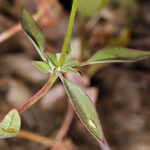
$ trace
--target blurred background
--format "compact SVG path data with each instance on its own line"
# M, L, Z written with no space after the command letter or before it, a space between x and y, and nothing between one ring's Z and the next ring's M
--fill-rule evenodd
M110 64L96 65L91 67L87 67L80 70L83 76L76 76L70 73L65 75L71 80L74 81L86 91L96 104L96 106L105 136L111 149L118 150L150 150L150 60L144 60L136 63L116 64ZM38 16L36 19L44 34L46 40L45 50L51 52L60 52L66 32L72 1L68 0L0 0L0 120L13 107L17 108L22 105L25 101L37 92L44 84L49 76L40 72L31 64L31 61L40 59L35 49L24 33L19 25L19 16L22 6L26 8L31 14ZM71 41L72 57L82 61L86 59L101 48L108 47L129 47L135 49L150 50L150 0L110 0L108 4L102 9L98 9L97 12L89 16L85 16L81 11L78 12L75 23ZM58 80L54 87L37 103L33 107L21 114L22 118L22 130L29 131L44 136L55 141L59 138L59 143L56 142L54 146L49 146L41 144L43 142L35 142L32 136L31 141L22 134L17 137L0 141L0 150L50 150L96 150L101 149L97 142L84 127L76 115L68 105L68 101L63 88Z

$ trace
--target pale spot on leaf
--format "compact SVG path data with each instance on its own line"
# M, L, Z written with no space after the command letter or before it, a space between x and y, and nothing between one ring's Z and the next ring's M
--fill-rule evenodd
M96 125L90 118L89 123L93 128L96 128Z

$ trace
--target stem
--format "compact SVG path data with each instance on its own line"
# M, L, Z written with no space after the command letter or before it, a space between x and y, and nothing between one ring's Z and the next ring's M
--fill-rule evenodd
M62 125L58 132L58 133L55 140L60 141L65 137L68 131L73 119L74 115L74 111L72 106L69 101L68 106L68 108L67 113L64 120Z
M65 39L62 50L59 61L59 66L60 68L63 64L65 57L67 51L69 46L71 34L72 34L73 27L76 13L78 4L78 0L73 0L72 8L69 20L67 32L65 38Z
M17 136L17 137L27 139L35 142L40 143L44 145L51 146L54 144L54 140L52 140L43 136L30 132L29 131L21 130Z
M18 108L18 112L21 113L28 109L30 107L39 100L42 96L46 94L50 87L53 85L57 78L57 76L54 72L54 74L52 74L50 78L47 82L42 88L41 90L40 90L33 96L25 102L22 106Z

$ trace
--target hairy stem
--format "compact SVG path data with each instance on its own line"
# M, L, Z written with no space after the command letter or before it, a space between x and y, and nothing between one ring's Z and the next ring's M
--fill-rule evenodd
M21 113L28 109L30 107L39 100L42 96L46 94L50 87L53 85L57 78L57 75L56 74L52 74L50 77L50 78L47 82L42 88L41 90L40 90L33 96L25 102L22 106L17 109L19 113Z
M78 4L78 0L73 0L72 8L69 20L68 27L64 42L61 54L59 61L59 66L61 67L63 64L65 57L67 51L69 46L71 34L72 34L73 27L76 14Z

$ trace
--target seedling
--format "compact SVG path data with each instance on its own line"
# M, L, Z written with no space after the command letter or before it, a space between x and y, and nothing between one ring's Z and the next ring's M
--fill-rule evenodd
M90 58L84 62L80 62L73 60L70 56L70 49L69 45L70 43L70 39L74 23L76 13L78 4L78 0L73 0L73 4L69 21L68 28L63 47L61 53L56 53L58 54L53 53L45 52L44 47L45 47L44 42L45 44L44 38L42 32L38 26L29 13L29 12L22 8L21 15L21 25L25 32L32 42L40 56L43 61L32 61L33 65L43 73L47 73L51 76L47 82L40 91L39 91L24 104L20 108L11 110L5 117L0 124L0 138L7 138L12 137L17 135L20 129L20 125L21 123L20 119L19 114L26 110L36 102L51 88L58 77L62 82L66 92L73 106L75 111L82 122L92 135L99 141L104 142L104 137L99 119L95 108L93 103L84 91L79 87L75 84L68 80L64 77L64 73L69 72L73 72L78 73L78 68L89 65L97 64L102 63L127 62L132 62L144 59L150 57L150 52L147 51L133 50L125 48L109 48L103 49L99 51Z

